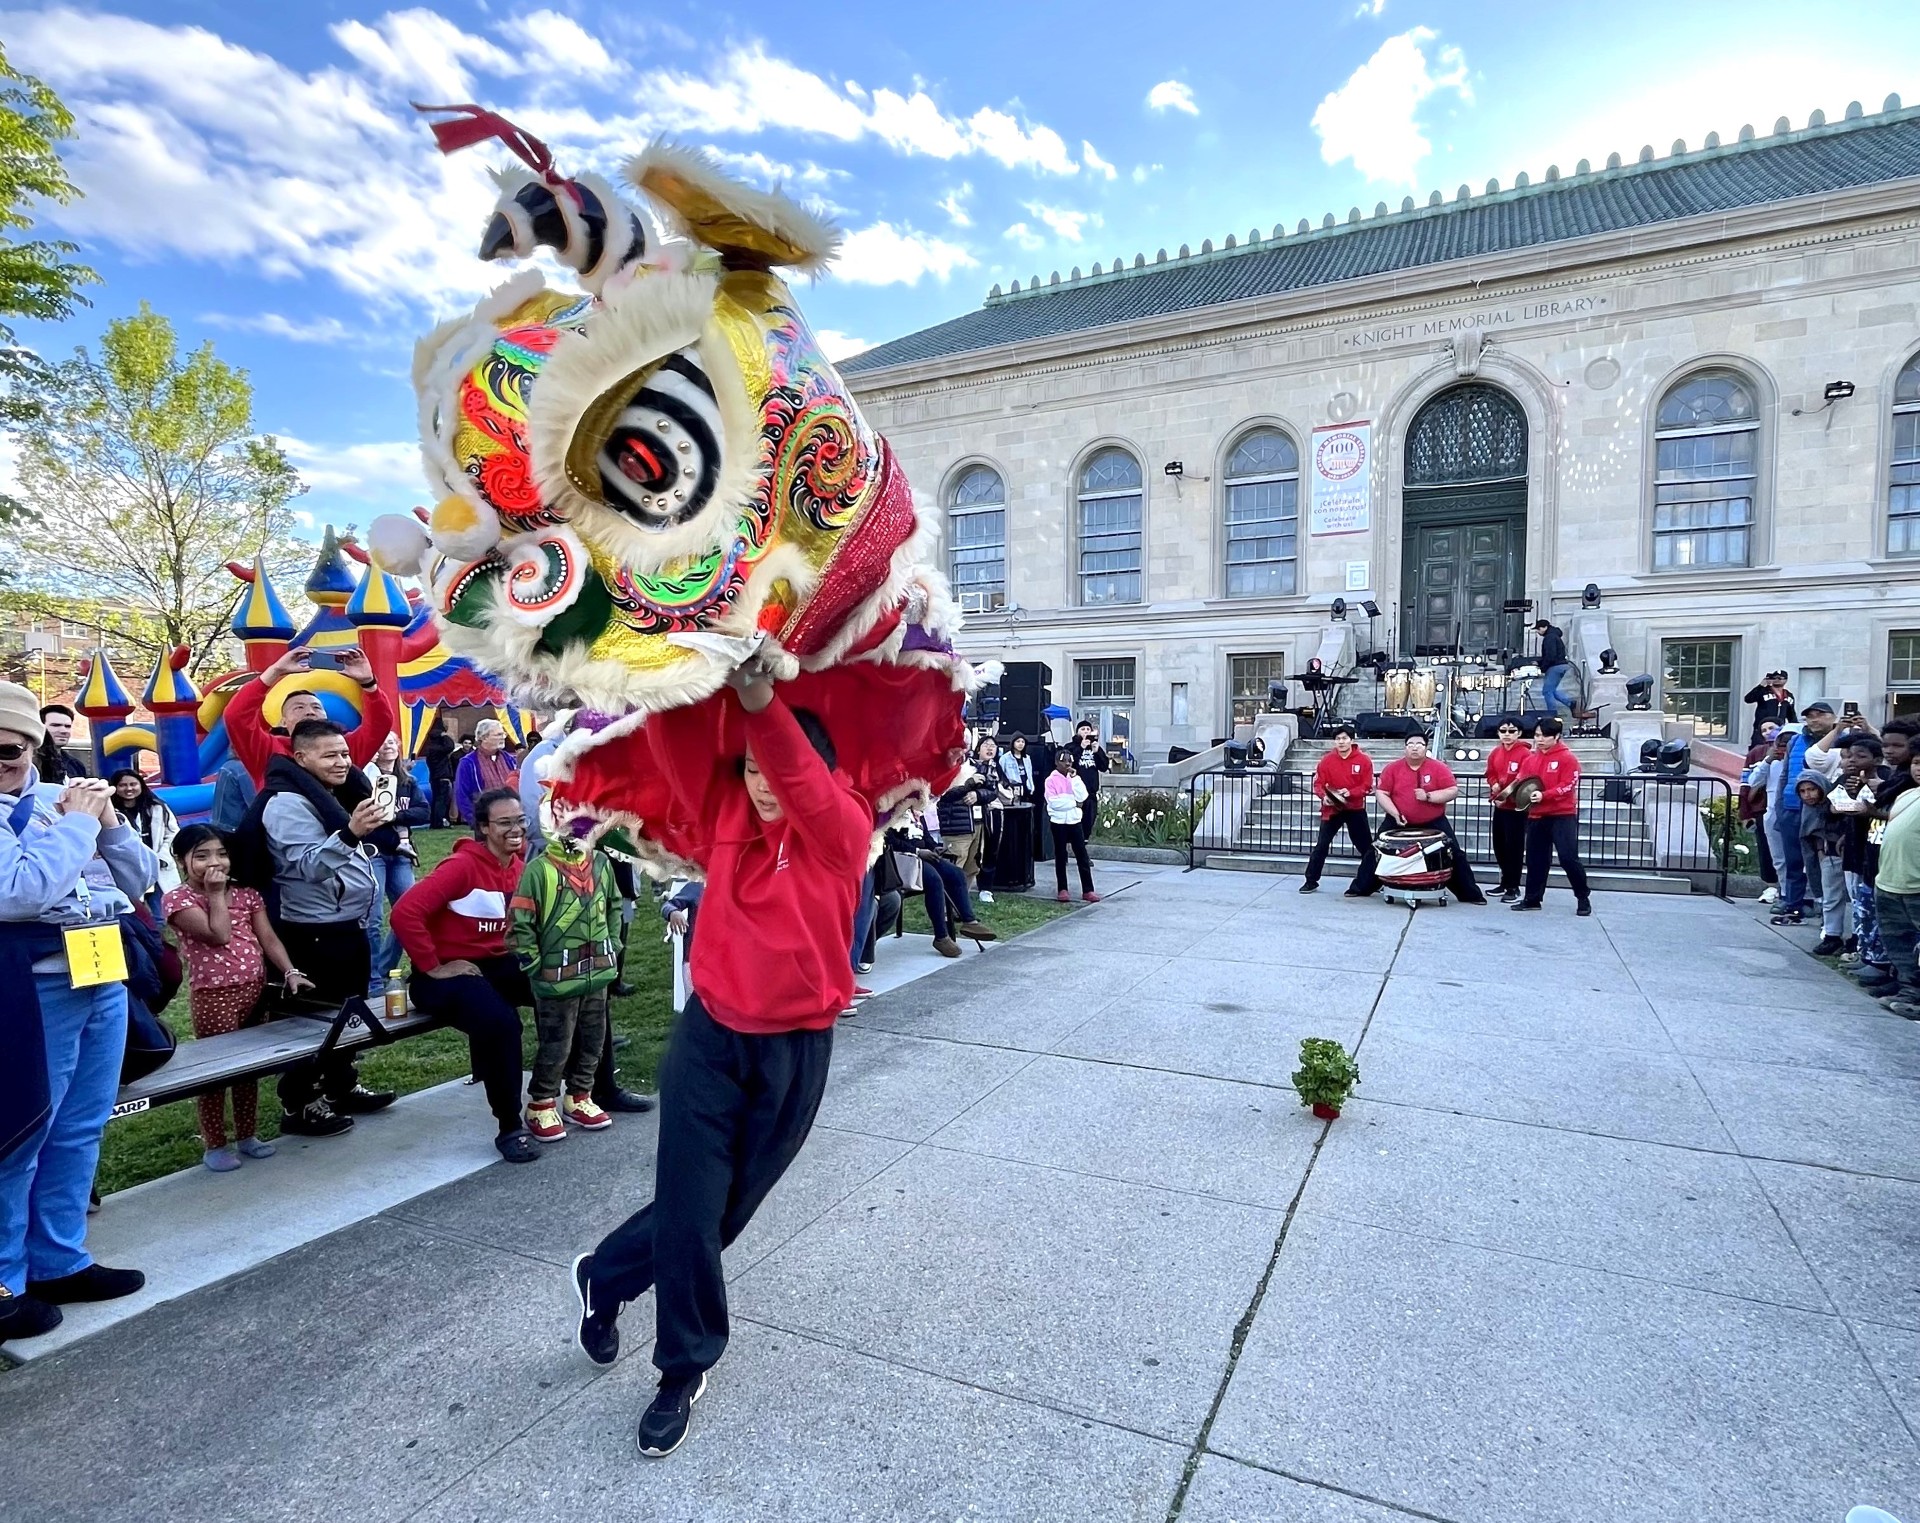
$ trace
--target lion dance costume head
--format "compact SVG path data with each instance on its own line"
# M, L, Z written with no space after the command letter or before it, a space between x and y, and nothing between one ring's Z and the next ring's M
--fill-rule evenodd
M958 619L940 575L922 563L932 539L888 444L870 430L776 271L823 269L838 235L795 202L733 182L699 153L656 143L624 171L674 237L663 238L598 175L559 176L543 144L479 107L449 107L434 132L445 152L497 137L528 166L496 174L502 192L481 240L481 258L528 258L543 246L578 277L579 292L554 291L531 269L419 342L414 368L426 473L440 500L425 520L387 516L374 524L371 549L387 570L425 576L446 643L500 679L524 703L583 709L553 771L556 808L620 828L651 868L678 871L689 859L642 735L647 714L697 704L712 710L715 746L737 745L737 715L722 689L742 647L755 636L789 703L816 711L834 738L841 767L881 815L950 781L964 756L961 710L971 671L951 650Z

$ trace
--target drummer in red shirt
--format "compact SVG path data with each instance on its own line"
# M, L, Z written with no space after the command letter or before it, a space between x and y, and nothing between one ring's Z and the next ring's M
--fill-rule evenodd
M1374 768L1371 758L1356 745L1356 733L1352 725L1343 723L1335 728L1333 749L1321 758L1313 775L1312 792L1320 802L1320 826L1299 893L1317 892L1326 857L1334 838L1344 827L1361 863L1353 883L1346 893L1346 897L1366 897L1378 888L1366 801L1374 790Z
M1563 724L1556 716L1540 720L1522 777L1535 779L1541 791L1529 810L1526 831L1526 881L1524 898L1510 907L1517 911L1541 910L1553 855L1557 855L1562 869L1576 896L1576 915L1585 917L1591 914L1588 880L1578 854L1578 793L1580 769L1576 756L1561 740Z
M1375 788L1383 810L1396 825L1438 830L1447 838L1453 869L1447 886L1461 903L1483 905L1487 902L1446 816L1445 807L1459 792L1456 779L1445 765L1427 754L1427 736L1416 731L1405 738L1405 756L1383 768Z
M1504 718L1497 727L1497 743L1487 757L1485 777L1492 806L1492 846L1500 872L1499 899L1508 904L1520 898L1524 864L1527 814L1515 804L1513 796L1531 749L1521 736L1519 722Z

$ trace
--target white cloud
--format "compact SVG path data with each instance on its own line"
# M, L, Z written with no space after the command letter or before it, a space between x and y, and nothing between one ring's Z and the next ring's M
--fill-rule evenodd
M538 10L510 21L504 30L527 52L526 62L530 72L580 76L606 83L622 72L602 44L571 18L551 10Z
M337 43L374 73L382 83L404 89L419 89L434 102L459 101L473 95L467 65L491 76L509 76L522 71L514 57L490 41L464 32L452 22L430 10L415 9L387 13L371 26L358 21L341 22L328 29Z
M1013 224L1006 228L1002 236L1028 251L1036 251L1046 246L1046 240L1032 229L1024 220Z
M928 274L944 282L956 269L976 266L977 260L961 245L883 220L847 235L829 273L847 283L864 285L915 284Z
M1436 93L1452 90L1464 104L1473 100L1466 62L1458 47L1446 46L1427 52L1438 35L1427 27L1417 27L1389 39L1337 89L1326 96L1313 113L1312 126L1321 139L1321 157L1330 165L1349 158L1368 179L1412 184L1419 163L1432 149L1415 118L1418 111Z
M1130 178L1136 185L1143 184L1154 174L1162 171L1164 166L1157 162L1150 165L1144 164L1137 164L1131 172Z
M1091 175L1103 175L1109 182L1117 178L1117 171L1114 165L1101 157L1089 141L1082 140L1082 161Z
M1054 207L1036 202L1028 202L1024 204L1029 213L1044 224L1062 240L1079 242L1089 222L1097 226L1101 219L1095 214L1078 210Z
M1025 128L1011 115L989 108L982 108L974 113L967 123L973 145L981 152L1010 168L1030 167L1061 175L1074 174L1078 168L1058 133L1045 126Z
M972 193L971 183L964 183L951 191L936 204L947 214L952 224L957 227L971 226L972 220L965 207L965 201Z
M774 159L759 151L733 151L708 143L702 150L729 171L769 186L822 185L848 177L846 171L824 167L812 161L803 161L797 165Z
M1355 12L1356 19L1369 19L1379 17L1384 11L1386 0L1361 0Z
M1148 108L1161 112L1176 110L1196 117L1200 112L1190 87L1182 81L1166 80L1153 85L1146 98Z
M309 319L291 318L279 313L235 314L208 312L200 315L200 322L229 331L258 334L297 343L349 347L371 347L379 343L380 335L369 326L352 326L336 317L328 316Z
M410 504L424 500L426 490L419 444L414 440L338 445L315 443L282 434L278 441L313 492L358 498L380 507L398 503Z
M890 89L874 90L869 121L871 131L890 145L907 153L918 153L945 160L961 156L970 151L969 138L962 124L943 114L931 97L918 90L909 97L903 97Z
M815 335L829 360L837 361L874 347L871 342L834 329L815 329Z

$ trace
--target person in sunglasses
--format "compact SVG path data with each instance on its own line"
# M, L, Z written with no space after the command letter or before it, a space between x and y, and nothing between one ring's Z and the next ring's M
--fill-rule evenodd
M155 856L116 812L108 783L87 779L55 784L38 781L35 752L46 736L34 694L18 684L0 682L0 987L8 992L0 1007L0 1136L0 1341L44 1335L62 1322L61 1305L129 1296L145 1284L141 1272L96 1264L86 1250L87 1208L102 1135L115 1101L126 1040L127 996L119 921L158 874Z
M1497 726L1497 743L1489 752L1484 772L1492 805L1492 846L1501 877L1497 896L1503 904L1517 901L1522 895L1527 817L1513 799L1525 762L1532 753L1517 721L1503 718Z

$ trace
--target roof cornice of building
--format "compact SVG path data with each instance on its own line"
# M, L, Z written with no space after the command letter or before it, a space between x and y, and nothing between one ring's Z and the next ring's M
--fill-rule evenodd
M1504 205L1561 197L1597 185L1625 184L1706 165L1739 167L1739 160L1799 145L1920 120L1920 106L1906 107L1892 94L1878 113L1865 114L1858 102L1850 103L1842 117L1830 123L1819 110L1797 131L1784 116L1765 137L1746 126L1727 144L1711 132L1702 148L1690 151L1678 140L1664 158L1647 144L1631 164L1615 152L1599 170L1583 158L1570 176L1551 165L1538 183L1523 172L1508 189L1491 179L1479 194L1463 183L1450 202L1436 189L1423 206L1406 197L1398 212L1379 202L1371 217L1352 207L1344 224L1328 213L1317 228L1303 219L1291 235L1278 223L1265 238L1255 228L1244 243L1231 234L1219 248L1207 239L1196 254L1186 244L1172 257L1163 250L1083 275L1078 267L1005 290L996 284L975 312L877 346L868 355L879 356L916 338L989 314L1052 301L1132 281L1189 272L1204 278L1208 266L1227 266L1254 256L1339 242ZM1464 262L1495 263L1517 258L1537 265L1541 251L1601 245L1610 239L1641 237L1672 227L1692 227L1794 202L1813 203L1906 180L1896 175L1866 185L1760 198L1723 212L1645 220L1579 237L1547 237L1517 247L1410 263L1379 275L1339 278L1221 301L1212 310L1313 293L1319 306L1351 305L1354 290L1386 278L1408 278L1429 270L1456 268ZM1163 315L1189 318L1202 307L1189 306L1131 321L1084 323L1008 343L962 343L939 354L865 363L866 354L841 363L846 374L894 380L946 360L965 358L977 363L984 355L1042 340L1132 328Z
M1914 178L1667 222L1324 285L1196 307L1125 322L1078 329L848 373L847 378L859 395L916 390L931 384L1005 370L1043 371L1127 350L1191 347L1267 334L1298 333L1352 323L1358 309L1385 320L1497 295L1518 296L1588 276L1597 268L1633 260L1642 273L1723 259L1763 242L1769 248L1787 248L1831 241L1843 234L1821 230L1833 222L1855 224L1893 219L1887 226L1920 226ZM1783 223L1785 207L1797 208L1797 214Z

